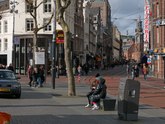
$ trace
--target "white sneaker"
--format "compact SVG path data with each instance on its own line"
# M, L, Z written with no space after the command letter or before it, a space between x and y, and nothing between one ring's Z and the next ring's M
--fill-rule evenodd
M99 108L99 106L95 107L93 107L92 110L98 110Z
M94 104L93 108L91 109L94 110L98 110L99 108L100 107Z
M92 105L88 104L84 107L87 108L92 107L90 106Z

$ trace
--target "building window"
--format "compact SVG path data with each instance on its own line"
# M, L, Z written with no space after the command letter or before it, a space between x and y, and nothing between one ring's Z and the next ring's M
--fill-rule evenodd
M1 27L2 25L0 20L0 35L2 32L2 28Z
M8 31L8 22L6 21L4 21L4 32L7 33Z
M34 27L33 20L33 19L26 19L26 31L33 31L33 25Z
M44 5L44 12L51 12L51 0L47 0L46 4L45 2Z
M33 12L32 6L30 6L27 2L26 4L26 12L28 13L29 12Z
M0 38L0 51L2 51L2 42Z
M7 51L8 47L8 39L4 39L4 51Z
M45 27L44 30L45 31L51 31L52 28L51 23ZM49 19L44 19L44 20L43 24L46 25L49 21Z

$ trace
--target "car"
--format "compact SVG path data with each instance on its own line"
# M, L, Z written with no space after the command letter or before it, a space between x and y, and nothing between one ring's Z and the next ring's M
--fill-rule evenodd
M19 81L17 80L21 78L17 77L13 71L5 69L0 69L0 95L7 95L14 96L16 98L20 98L21 96L21 85Z

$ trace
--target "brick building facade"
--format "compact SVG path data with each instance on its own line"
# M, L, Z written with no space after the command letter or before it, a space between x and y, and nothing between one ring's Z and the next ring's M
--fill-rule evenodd
M151 40L150 44L151 48L155 49L158 48L159 50L159 55L155 55L153 61L153 68L154 76L158 78L165 79L165 54L161 49L165 48L165 0L152 0L151 5L151 19L150 19L152 23L151 26L152 26L150 35Z

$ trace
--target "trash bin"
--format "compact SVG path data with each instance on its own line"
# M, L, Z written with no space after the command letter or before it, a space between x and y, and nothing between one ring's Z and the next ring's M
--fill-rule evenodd
M121 80L119 84L119 88L118 101L118 113L119 119L124 120L138 120L138 114L139 102L140 86L140 82L136 80L128 79L121 79Z
M7 113L3 112L0 112L0 124L10 124L11 119L11 115Z

